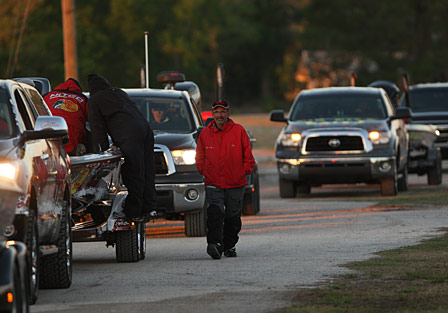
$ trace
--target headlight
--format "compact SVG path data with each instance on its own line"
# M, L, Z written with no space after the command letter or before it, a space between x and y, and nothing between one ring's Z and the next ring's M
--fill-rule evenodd
M371 131L369 133L369 137L370 141L374 144L386 144L390 141L391 137L390 132Z
M301 139L302 138L300 133L294 133L292 134L283 134L280 140L282 145L285 146L294 146L296 147L300 145Z
M13 180L17 177L18 169L16 165L12 163L0 163L0 178L6 178L12 180Z
M192 149L187 149L189 150L175 150L171 151L171 152L175 165L191 165L195 164L195 159L196 151Z

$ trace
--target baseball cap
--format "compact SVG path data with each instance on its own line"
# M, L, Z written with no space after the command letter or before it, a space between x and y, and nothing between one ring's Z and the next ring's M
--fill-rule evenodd
M227 102L223 100L219 100L214 103L213 102L212 109L213 110L217 108L220 107L227 110L229 109L229 106Z

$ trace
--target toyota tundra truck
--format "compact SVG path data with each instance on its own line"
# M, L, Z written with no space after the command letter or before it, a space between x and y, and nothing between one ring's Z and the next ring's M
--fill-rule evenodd
M285 198L292 198L298 194L310 194L311 187L326 184L366 183L379 185L383 196L395 196L398 190L406 190L408 175L407 169L409 142L409 137L404 119L411 117L411 110L406 107L395 108L383 89L367 87L330 87L301 91L294 101L287 118L282 110L271 111L270 121L286 123L276 142L276 154L279 177L280 197Z

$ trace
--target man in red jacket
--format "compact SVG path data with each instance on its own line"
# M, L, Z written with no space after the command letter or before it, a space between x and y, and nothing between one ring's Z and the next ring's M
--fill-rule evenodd
M62 117L67 121L69 142L64 145L66 152L70 155L75 155L82 154L86 149L84 143L86 134L85 125L87 121L87 113L88 109L87 104L87 97L82 92L80 85L77 80L70 78L54 88L54 90L48 93L43 97L53 115Z
M196 165L200 174L204 175L204 182L206 186L206 200L208 204L207 213L207 253L214 259L220 259L222 254L228 257L237 257L235 246L239 239L238 235L241 229L241 212L245 186L248 182L245 175L249 175L254 167L255 161L251 151L250 140L244 127L235 123L229 118L230 114L229 105L224 101L216 101L212 107L212 113L214 120L205 128L201 132L199 136L196 153Z

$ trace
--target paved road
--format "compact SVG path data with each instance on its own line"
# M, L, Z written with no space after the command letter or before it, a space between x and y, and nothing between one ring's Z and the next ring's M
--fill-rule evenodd
M183 236L182 222L160 220L150 226L150 234L147 240L148 248L147 258L137 263L115 263L115 249L105 247L103 243L78 243L74 245L74 258L73 281L71 288L64 290L41 290L36 305L32 306L32 312L253 312L270 312L277 308L290 305L297 288L323 282L348 270L338 265L351 261L368 258L378 251L416 243L427 236L434 235L439 227L447 226L448 208L410 210L394 207L375 207L375 201L360 201L361 197L379 196L379 186L341 186L334 188L325 187L314 189L310 197L299 199L279 199L276 172L274 166L261 166L262 210L259 215L244 217L237 258L210 259L205 251L205 238L187 238ZM410 176L411 191L426 188L424 179ZM347 201L347 196L358 197L358 201Z

